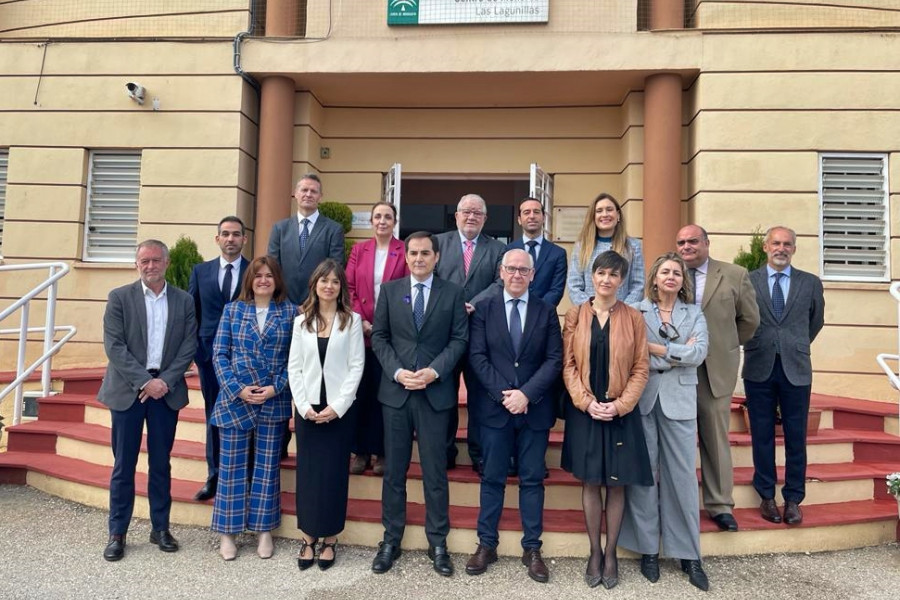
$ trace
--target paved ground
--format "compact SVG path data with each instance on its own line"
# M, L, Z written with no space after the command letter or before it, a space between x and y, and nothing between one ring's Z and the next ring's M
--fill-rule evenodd
M117 563L106 563L101 556L106 540L106 513L20 486L0 485L0 598L5 599L212 599L233 600L270 599L361 600L423 598L492 600L511 599L645 598L810 599L897 599L900 595L900 547L894 544L860 550L803 555L768 555L734 558L710 558L704 562L713 589L706 595L690 586L673 561L665 561L660 582L651 585L639 574L637 560L620 561L620 586L610 591L587 588L582 579L584 560L562 559L551 562L551 582L545 585L532 582L516 559L504 558L481 577L469 577L462 572L466 556L454 556L457 574L449 580L436 575L422 552L404 553L390 573L378 576L370 572L372 549L339 546L338 563L327 573L314 568L301 573L296 567L296 541L278 540L275 557L265 562L255 556L255 539L247 535L237 561L226 563L217 555L215 535L205 529L177 526L172 530L183 548L176 554L165 554L147 542L149 523L136 520L129 535L126 558Z

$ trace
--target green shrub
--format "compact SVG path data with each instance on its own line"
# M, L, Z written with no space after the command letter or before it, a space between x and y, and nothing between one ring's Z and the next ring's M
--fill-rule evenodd
M352 223L353 215L351 209L345 205L337 202L326 201L319 204L318 209L321 214L335 221L342 226L344 233L349 233L352 228ZM346 263L355 241L345 239L344 244L344 263Z
M173 286L183 290L187 290L189 283L191 273L194 266L204 261L203 257L199 252L196 243L188 237L184 236L180 236L174 246L170 249L169 256L170 263L166 272L166 281Z
M756 270L766 264L767 257L763 249L763 234L759 226L752 233L749 251L745 251L741 245L738 255L734 258L733 263L741 266L750 271Z

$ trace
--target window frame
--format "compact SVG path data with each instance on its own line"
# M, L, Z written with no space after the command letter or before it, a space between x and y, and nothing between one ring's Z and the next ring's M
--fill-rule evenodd
M134 261L134 254L138 241L138 229L140 225L140 217L139 213L140 207L142 156L142 150L128 149L99 149L89 150L88 163L88 176L86 194L83 243L82 248L82 258L83 262L104 263L129 263ZM91 255L95 250L90 244L91 227L92 227L91 211L95 196L94 189L94 173L97 166L95 159L99 156L118 156L131 156L137 158L137 196L135 202L135 216L134 220L135 236L135 245L129 250L118 255L105 254Z

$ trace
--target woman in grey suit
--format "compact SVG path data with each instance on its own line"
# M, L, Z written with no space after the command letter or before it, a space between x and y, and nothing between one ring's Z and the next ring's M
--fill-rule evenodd
M626 493L626 514L619 543L624 547L641 554L641 573L652 582L659 580L660 539L666 555L681 559L681 567L695 587L708 590L708 581L700 562L698 483L695 470L697 423L697 368L707 356L708 339L706 322L699 306L694 304L694 293L684 260L676 253L666 253L653 263L647 282L645 298L635 306L643 314L650 356L650 376L639 402L642 425L649 453L654 482L652 487L628 486Z

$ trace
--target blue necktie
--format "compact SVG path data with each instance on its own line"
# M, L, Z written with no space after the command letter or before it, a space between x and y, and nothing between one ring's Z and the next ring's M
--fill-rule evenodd
M780 282L785 275L784 273L776 273L772 293L773 312L777 320L781 320L785 305L785 300Z
M421 330L424 320L425 307L424 298L424 291L425 285L422 283L414 284L417 289L417 295L414 303L413 314L415 323L417 330Z
M223 300L226 304L231 301L232 291L231 293L232 281L232 271L233 265L228 263L225 267L225 273L223 279L222 287L221 291Z
M300 233L299 239L301 254L305 250L309 237L309 219L305 218L301 221L303 227Z
M536 248L538 244L535 240L529 240L526 245L528 246L528 251L531 256L533 260L535 265L537 261L537 252Z
M520 299L515 298L510 300L512 304L512 308L509 321L509 332L515 354L518 356L522 338L522 327L521 318L518 307Z

